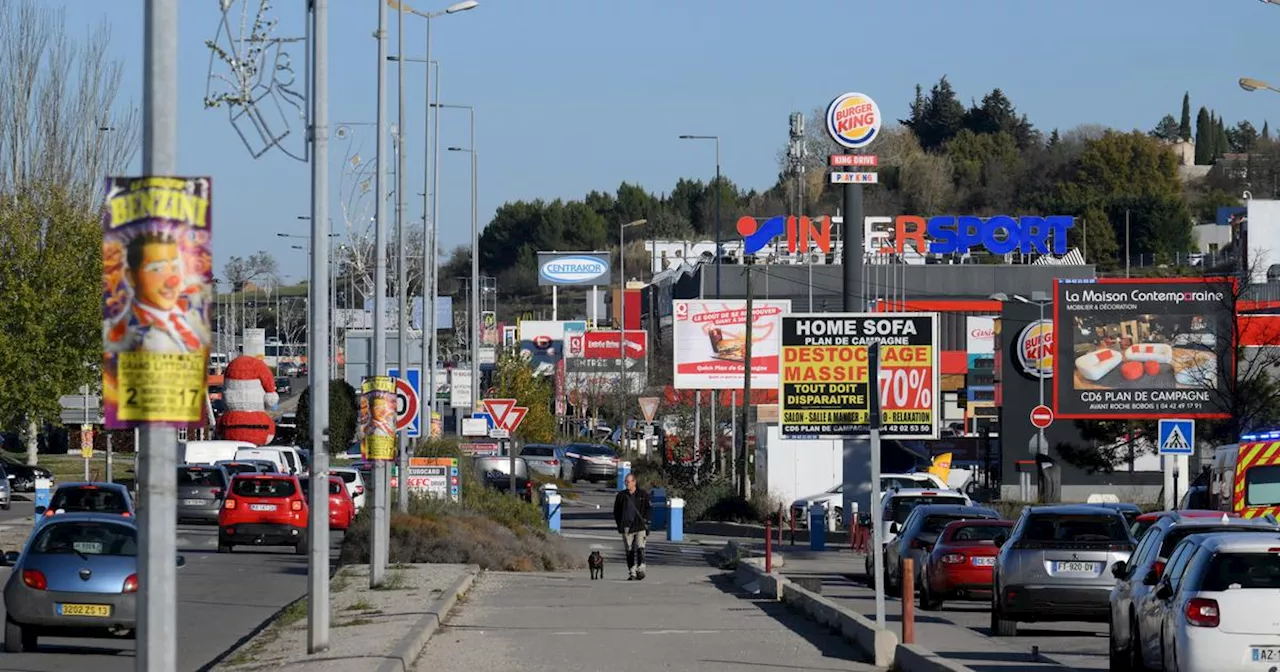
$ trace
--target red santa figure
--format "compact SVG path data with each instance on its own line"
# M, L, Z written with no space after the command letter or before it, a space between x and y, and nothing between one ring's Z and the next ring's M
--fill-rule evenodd
M268 366L261 360L255 357L242 355L231 361L224 372L224 399L227 410L217 421L217 435L223 439L249 442L258 445L267 445L275 436L275 425L267 410L275 407L279 401L274 378Z

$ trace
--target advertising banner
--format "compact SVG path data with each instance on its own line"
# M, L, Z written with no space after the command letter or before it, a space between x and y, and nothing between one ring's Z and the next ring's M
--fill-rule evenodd
M394 460L396 455L396 424L397 416L396 379L389 376L374 376L365 378L362 383L359 412L359 426L361 430L361 451L363 459L372 460Z
M518 325L520 354L533 368L535 375L554 376L556 363L563 357L563 347L566 325L573 326L583 323L576 322L522 320Z
M460 476L457 458L431 457L410 457L407 476L407 486L411 492L421 493L437 499L450 499L456 503L460 498Z
M742 300L674 300L673 305L674 385L675 389L739 389L743 388L746 333L746 302ZM752 334L752 387L777 389L779 378L778 330L781 316L791 310L791 300L758 300L753 302Z
M1221 407L1230 380L1235 376L1235 332L1233 328L1234 284L1229 278L1116 279L1075 282L1055 281L1055 337L1053 363L1054 411L1061 418L1103 419L1214 418L1228 417Z
M449 373L450 388L449 399L450 406L456 408L467 408L471 406L472 386L473 382L470 369L454 368Z
M863 435L870 430L869 347L879 346L879 372L880 428L885 439L929 439L938 437L940 413L939 402L940 379L937 313L820 313L782 316L780 328L782 367L779 398L780 430L784 438L845 438Z
M206 407L207 365L211 342L210 309L213 298L213 269L211 239L211 182L210 178L141 177L108 179L102 216L103 236L103 379L105 423L109 429L122 429L149 424L201 426Z
M608 286L612 280L609 256L607 252L539 252L538 253L539 286Z

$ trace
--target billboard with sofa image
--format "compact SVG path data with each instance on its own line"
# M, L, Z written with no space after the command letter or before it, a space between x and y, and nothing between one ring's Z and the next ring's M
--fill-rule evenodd
M1209 418L1222 416L1221 403L1234 368L1234 332L1231 323L1233 285L1228 279L1102 279L1079 282L1060 280L1055 283L1055 314L1054 401L1057 417L1103 419Z

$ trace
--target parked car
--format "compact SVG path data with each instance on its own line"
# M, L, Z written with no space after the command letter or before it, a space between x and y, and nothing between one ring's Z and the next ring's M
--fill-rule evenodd
M37 650L39 637L134 637L136 632L137 554L137 531L134 520L117 516L92 513L70 513L51 520L35 531L21 553L5 553L4 564L13 567L4 588L5 625L4 648L7 653L21 653ZM178 567L185 565L184 557L177 556Z
M299 367L294 362L281 362L277 365L276 370L277 375L281 377L293 377L299 375Z
M808 528L809 509L820 503L825 503L829 514L834 517L837 527L843 529L848 523L844 515L843 483L839 483L820 493L799 498L792 503L790 512L799 528ZM931 489L948 490L947 485L937 476L922 472L914 473L896 473L882 474L880 480L880 494L882 498L889 490L912 489Z
M567 481L573 479L574 461L567 457L567 451L566 447L547 444L527 444L521 449L520 457L524 458L529 468L539 475Z
M91 512L131 518L135 515L134 502L128 489L119 483L86 482L82 483L68 483L57 486L52 493L48 506L35 506L34 513L47 519L60 515L72 513Z
M204 523L217 523L220 511L230 479L227 470L220 466L194 465L182 465L177 468L178 490L177 512L179 520L194 520Z
M0 509L6 510L10 510L12 501L12 482L14 478L0 463Z
M228 472L228 478L240 473L277 473L274 463L264 460L225 460L217 462L215 466L221 467Z
M571 481L586 480L591 481L617 479L618 457L616 451L608 446L597 444L582 444L576 443L566 446L566 454L574 463L574 469L571 475Z
M276 392L283 397L292 394L291 379L287 377L277 377L275 380Z
M882 499L881 510L884 543L891 543L896 534L893 527L896 522L899 527L905 522L915 507L921 505L943 505L972 506L973 502L968 496L958 491L948 490L910 488L888 491Z
M0 454L0 464L11 478L6 479L15 492L34 492L36 478L49 479L52 483L54 479L52 472L42 467L28 465L21 461L6 454Z
M367 489L363 473L355 468L347 467L338 467L329 469L331 474L340 478L343 482L353 502L354 511L357 513L364 508Z
M1093 505L1099 507L1111 509L1119 511L1124 517L1127 525L1131 528L1142 514L1141 508L1136 504L1124 502L1104 502ZM1139 538L1136 534L1135 539Z
M229 492L226 496L219 518L218 553L231 553L236 545L275 546L293 546L297 555L304 555L307 550L307 526L308 508L296 476L280 474L241 474L232 478Z
M920 609L931 610L940 608L946 600L991 600L993 568L999 549L995 542L997 537L1008 536L1014 525L1013 521L984 519L969 519L949 522L939 536L936 544L922 563L918 593Z
M473 458L474 466L477 475L486 486L494 488L500 491L509 491L511 479L511 466L512 462L510 456L485 456ZM516 487L522 490L521 496L529 500L532 484L529 480L527 462L522 458L518 457L514 459Z
M290 462L286 457L280 446L271 446L259 447L255 446L242 448L236 451L234 459L239 461L248 460L260 460L272 463L278 473L294 475L297 473L292 467Z
M1160 666L1159 631L1150 629L1155 623L1144 624L1143 614L1153 613L1158 606L1153 592L1175 548L1187 537L1198 534L1243 534L1259 532L1280 533L1280 527L1274 519L1245 519L1217 511L1175 511L1164 513L1143 536L1129 561L1115 564L1112 571L1116 581L1110 595L1111 621L1109 655L1114 664L1128 665L1130 669Z
M1175 513L1185 519L1190 518L1210 518L1216 520L1220 519L1224 512L1210 509L1196 509L1194 510L1162 511L1149 512L1139 515L1130 527L1131 535L1137 540L1141 540L1147 530L1160 520L1165 517ZM1239 518L1238 513L1228 512L1228 517L1234 519Z
M1276 624L1280 620L1280 536L1271 532L1243 534L1197 534L1184 539L1173 552L1167 568L1156 586L1150 614L1144 617L1158 642L1153 648L1159 653L1162 670L1170 672L1273 670L1280 661L1280 648Z
M236 459L237 452L243 448L254 448L254 444L244 441L222 440L198 440L179 443L179 464L204 464L213 465L220 461Z
M991 633L1003 637L1017 636L1017 622L1082 621L1106 622L1109 616L1109 596L1115 580L1110 566L1129 559L1135 544L1121 512L1090 505L1056 505L1025 508L1007 540L997 539L1000 548L993 573L993 594L991 614Z
M952 521L973 519L998 520L1000 515L990 508L973 506L923 504L915 507L903 523L891 523L891 529L895 535L895 541L886 547L884 564L886 589L895 592L901 590L904 560L909 558L913 560L918 577L922 562L937 542L939 533Z
M332 475L329 480L329 529L347 530L356 514L353 502L341 477ZM299 480L303 496L309 504L310 501L310 479Z
M296 413L288 412L281 415L279 419L275 421L276 431L270 445L296 445L298 430L296 422ZM283 391L278 394L285 394Z

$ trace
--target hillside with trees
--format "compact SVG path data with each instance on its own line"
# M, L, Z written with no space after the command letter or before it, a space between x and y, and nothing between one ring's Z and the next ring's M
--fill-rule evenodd
M1079 218L1068 239L1104 272L1123 267L1126 214L1131 258L1170 265L1192 250L1192 224L1212 220L1219 206L1240 204L1240 192L1252 187L1255 196L1271 196L1280 182L1270 165L1280 163L1280 144L1271 139L1266 121L1259 132L1249 120L1228 124L1219 113L1201 106L1193 123L1191 94L1182 96L1180 118L1168 113L1148 131L1110 129L1088 123L1066 130L1038 128L1001 89L994 89L966 104L945 76L927 89L918 85L905 118L887 125L882 137L869 152L880 156L880 184L866 191L866 215L966 213L980 215L1011 214L1072 215ZM649 267L643 239L703 240L715 237L715 190L720 188L725 238L731 238L737 217L795 214L798 195L805 194L804 214L833 214L840 205L839 188L828 184L826 156L842 151L824 135L824 109L813 109L806 127L807 163L801 172L787 160L785 146L778 153L778 180L767 190L744 189L725 176L719 183L682 178L667 191L654 192L627 182L611 193L594 191L577 200L517 201L501 205L481 236L480 263L483 273L496 277L508 310L526 311L547 301L537 290L535 260L537 250L611 250L616 259L618 226L641 218L649 221L627 248L628 276L644 278ZM1211 169L1205 177L1184 182L1174 142L1195 140L1195 164L1207 165L1248 153L1250 185L1234 170ZM470 253L459 248L447 267L467 268Z

